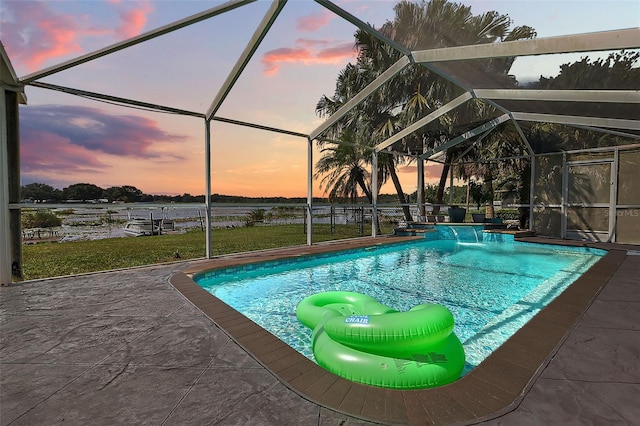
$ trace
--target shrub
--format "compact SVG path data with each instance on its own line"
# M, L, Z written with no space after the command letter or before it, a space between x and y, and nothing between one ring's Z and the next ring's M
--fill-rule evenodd
M263 209L255 209L247 213L247 218L245 222L246 226L252 226L257 222L263 222L265 218L265 210Z
M34 212L29 212L22 215L22 226L27 229L32 228L50 228L60 226L62 223L62 219L55 214L49 210L37 210Z
M496 217L501 218L504 220L518 220L520 214L518 210L516 209L501 209L496 212Z

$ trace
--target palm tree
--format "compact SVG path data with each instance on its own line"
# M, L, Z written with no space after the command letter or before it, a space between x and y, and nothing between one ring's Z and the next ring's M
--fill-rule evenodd
M321 179L321 186L328 194L330 201L341 199L356 202L359 196L359 190L372 202L371 190L369 186L370 176L364 165L362 152L353 141L355 137L353 132L346 130L340 140L349 144L333 144L325 147L321 150L322 154L316 165L315 179Z
M452 80L441 77L456 70L451 64L441 64L439 70L432 66L415 66L405 69L339 121L326 135L336 140L348 128L356 134L356 143L371 146L380 142L407 125L445 104L463 92ZM378 31L411 50L496 42L535 36L535 32L530 27L517 27L509 33L510 19L493 11L474 17L469 7L443 0L417 3L403 1L394 6L395 16L393 21L387 21ZM321 117L330 115L400 58L401 53L360 29L355 35L359 52L356 64L350 64L338 75L334 97L322 96L315 110ZM446 114L414 134L405 138L395 147L396 151L419 151L439 145L444 137L450 139L473 128L469 123L476 123L492 108L481 102L467 102L464 106ZM456 77L501 86L514 83L507 73L512 63L512 57L469 62L457 64ZM407 203L397 175L397 167L405 158L380 154L378 176L381 184L389 178L393 181L401 204ZM443 192L449 165L444 168L438 193L438 202L442 203ZM448 150L447 163L454 157L454 150ZM405 207L405 217L411 221L409 207ZM362 162L368 163L369 155Z
M419 50L451 46L476 44L515 40L535 36L535 31L531 27L521 26L509 31L511 21L507 16L492 12L474 16L470 7L444 0L433 0L427 3L400 2L395 7L395 21L385 23L379 31L411 50ZM442 78L441 74L454 75L457 79L486 87L512 87L516 82L507 74L515 58L499 58L489 60L458 62L451 64L444 63L436 67L413 67L405 71L379 92L379 97L387 99L391 107L402 106L402 111L398 118L397 127L406 126L461 94L462 90L450 80ZM476 123L494 109L484 102L473 101L439 118L435 125L427 126L402 141L403 145L419 149L431 148L441 143L442 137L449 139L474 128L467 123ZM365 62L372 68L382 70L399 58L399 53L363 32L357 32L356 38L360 51L359 62ZM445 165L440 179L437 202L442 203L449 166ZM447 164L455 157L456 148L446 152Z
M317 143L322 147L324 155L316 165L316 177L328 174L324 181L324 190L332 194L341 194L348 185L347 179L349 174L343 172L333 173L332 167L336 170L352 170L357 176L365 176L355 170L371 163L371 149L357 149L354 144L369 148L395 131L394 116L390 114L388 104L378 99L366 101L362 108L354 110L348 114L335 126L326 133L330 138L353 144L346 148L338 148L334 146L326 148L327 143L322 139ZM365 66L358 67L350 64L338 76L335 93L332 98L324 96L320 99L316 107L316 112L322 117L331 115L338 109L352 96L367 85L371 78ZM393 182L405 215L406 220L413 220L396 170L398 160L390 154L380 154L378 164L378 190L390 177ZM358 183L359 187L372 203L372 196L369 190L370 183ZM356 163L353 155L362 154ZM344 154L349 151L349 155Z
M487 206L487 217L494 217L494 210L493 203L495 190L507 185L512 185L514 190L518 190L523 200L528 200L528 186L525 197L524 189L514 182L514 177L522 177L525 170L529 170L528 152L515 127L510 121L502 124L482 140L482 142L473 146L462 158L455 171L458 176L468 182L472 177L483 183L483 192L486 196ZM494 160L506 157L510 158L498 162ZM527 182L530 177L526 176Z

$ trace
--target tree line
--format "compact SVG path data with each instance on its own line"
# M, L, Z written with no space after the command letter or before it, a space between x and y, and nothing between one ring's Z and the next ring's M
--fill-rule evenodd
M45 203L67 203L71 202L94 203L138 203L145 202L168 203L205 203L205 194L193 195L186 193L179 195L166 195L146 194L135 186L127 185L102 188L94 184L86 183L78 183L70 185L61 190L44 183L31 183L21 187L21 197L24 202ZM251 197L231 195L212 194L210 202L219 203L306 203L306 197ZM314 202L322 202L327 200L320 198L314 198Z
M53 187L45 183L31 183L21 187L21 197L23 201L41 203L81 202L88 203L107 203L164 202L204 202L204 195L196 196L186 193L182 195L170 196L172 195L158 195L146 194L134 186L128 185L103 188L91 183L78 183L70 185L61 190Z
M80 183L70 185L61 190L44 183L31 183L21 187L22 201L38 203L65 203L72 202L95 203L128 203L147 202L170 203L204 203L205 195L193 195L186 193L179 195L158 195L146 194L134 186L128 185L117 187L111 187L104 189L94 184ZM306 197L252 197L232 195L215 194L211 195L211 202L216 203L229 203L240 204L244 203L265 204L306 204ZM425 203L437 203L437 185L427 184L425 188ZM461 204L465 203L466 186L454 186L454 203ZM369 203L367 197L362 196L351 200L330 200L326 198L314 197L314 203L325 203L329 201L347 201L362 204ZM379 194L378 203L389 204L397 202L396 195L392 194ZM407 202L417 202L417 192L415 191L411 194L407 194ZM478 199L472 190L472 200ZM448 187L444 196L449 196Z

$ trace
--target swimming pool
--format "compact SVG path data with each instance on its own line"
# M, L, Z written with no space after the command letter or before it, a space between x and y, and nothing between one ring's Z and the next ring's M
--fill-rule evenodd
M501 236L502 242L491 241L471 227L459 229L451 228L440 232L437 238L322 255L216 270L197 275L195 282L312 360L310 338L312 333L298 322L295 313L296 304L308 295L327 290L354 291L371 295L387 306L403 311L425 302L439 303L450 309L456 320L455 332L463 343L468 358L465 373L477 365L541 309L607 252L601 250L520 243Z

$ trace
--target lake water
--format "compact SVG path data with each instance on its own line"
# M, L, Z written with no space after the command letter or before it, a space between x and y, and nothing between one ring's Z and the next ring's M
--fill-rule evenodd
M25 230L24 238L26 242L36 242L40 239L54 237L64 242L85 239L124 238L123 226L130 218L151 218L156 219L167 218L175 220L176 231L185 231L191 228L204 229L206 212L204 206L195 204L178 205L163 208L154 206L146 207L129 207L125 205L98 205L94 207L78 206L70 205L60 208L54 209L63 219L62 226L54 230L53 234L43 231L39 239L35 230ZM283 208L267 206L213 206L211 215L213 228L245 227L249 212L258 209L264 210L266 218L265 223L276 224L299 224L303 227L305 222L303 206ZM325 224L334 223L340 225L357 223L362 220L360 208L348 208L323 206L314 208L314 223ZM395 210L388 212L395 215Z

